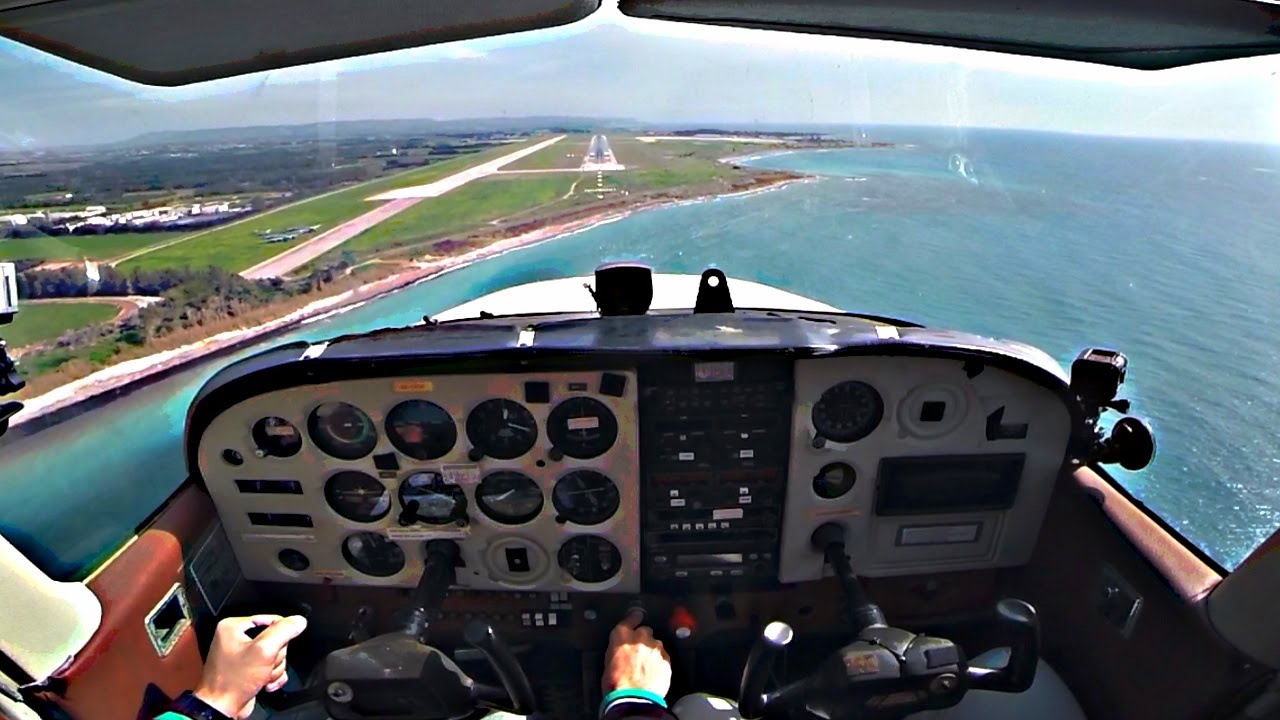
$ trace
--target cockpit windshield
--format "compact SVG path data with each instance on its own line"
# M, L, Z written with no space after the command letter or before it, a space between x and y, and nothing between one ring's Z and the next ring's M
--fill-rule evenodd
M0 46L6 101L0 109L0 260L15 263L21 308L0 330L26 387L14 396L27 405L0 444L0 530L55 578L79 577L114 550L187 475L181 445L186 410L199 386L230 360L282 343L411 324L483 294L537 280L585 275L604 262L635 259L665 273L698 273L710 266L840 308L1025 342L1068 365L1083 346L1119 347L1131 360L1126 397L1140 404L1155 428L1160 451L1146 471L1118 476L1128 490L1218 563L1233 568L1280 523L1280 466L1271 423L1280 413L1280 250L1276 250L1274 210L1280 187L1274 58L1233 61L1151 73L943 48L629 19L607 10L563 28L350 59L175 88L133 85L6 42Z

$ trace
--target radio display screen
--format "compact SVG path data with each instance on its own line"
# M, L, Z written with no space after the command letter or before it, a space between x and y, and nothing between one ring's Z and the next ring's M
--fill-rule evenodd
M739 553L718 553L714 554L683 554L676 557L677 566L684 567L715 567L741 565L743 561L743 555Z
M906 457L881 459L876 494L876 514L884 516L951 513L1002 510L1012 507L1015 501L1025 460L1025 454L995 454L991 455Z

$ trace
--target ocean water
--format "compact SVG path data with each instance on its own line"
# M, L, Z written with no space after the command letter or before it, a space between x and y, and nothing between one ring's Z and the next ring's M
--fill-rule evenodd
M1273 428L1280 417L1280 256L1274 212L1280 192L1280 147L955 129L884 129L873 136L898 143L895 148L795 152L745 162L811 174L819 179L770 192L648 211L574 235L490 259L308 326L268 344L410 323L485 292L535 280L589 273L601 261L642 259L661 272L698 272L712 264L735 276L765 282L845 308L1029 342L1067 363L1088 344L1119 348L1131 358L1125 397L1154 425L1160 450L1148 470L1118 476L1128 489L1219 562L1231 568L1280 524L1280 440ZM186 372L40 434L0 444L0 530L56 577L74 577L115 546L184 478L181 431L188 403L216 364Z

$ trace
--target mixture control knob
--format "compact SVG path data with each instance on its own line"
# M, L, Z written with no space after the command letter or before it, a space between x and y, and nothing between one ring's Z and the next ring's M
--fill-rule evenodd
M684 640L690 637L696 632L697 626L696 620L690 611L684 605L677 605L672 611L668 619L668 626L673 635L680 640Z

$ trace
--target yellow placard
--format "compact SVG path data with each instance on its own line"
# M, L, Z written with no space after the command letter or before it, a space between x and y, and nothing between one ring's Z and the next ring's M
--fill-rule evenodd
M419 393L432 392L434 388L432 381L426 380L398 380L393 382L393 391L399 393Z

